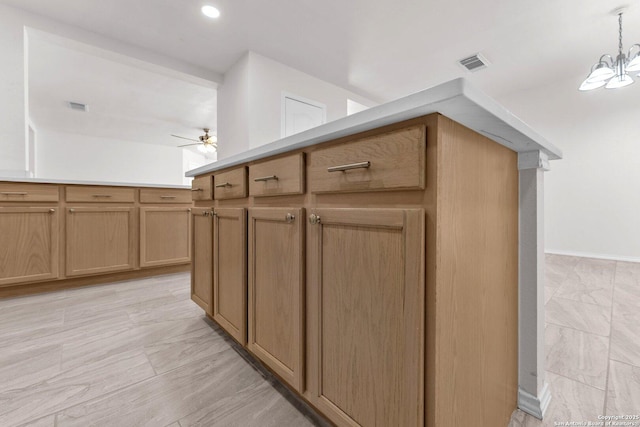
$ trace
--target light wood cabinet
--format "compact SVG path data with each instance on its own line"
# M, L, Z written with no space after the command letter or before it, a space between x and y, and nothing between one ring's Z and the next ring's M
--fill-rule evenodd
M57 207L0 207L0 286L53 279L58 277L58 233L59 228Z
M307 267L309 271L308 296L309 347L308 352L310 378L308 383L314 405L338 425L359 426L419 426L423 424L424 395L424 212L418 209L314 209L308 226L309 252Z
M213 231L212 210L209 208L192 208L191 212L192 222L192 251L191 288L191 299L202 308L204 309L207 314L212 315L213 277Z
M302 393L304 385L304 226L304 208L251 208L249 212L249 293L248 298L249 310L248 349L295 389Z
M66 219L66 276L74 276L130 270L134 268L136 245L136 237L133 231L135 222L134 215L136 210L132 207L74 207L67 208Z
M234 206L248 208L248 302L247 349L258 359L329 420L339 427L405 426L410 427L468 426L490 427L506 425L516 405L517 390L518 174L516 153L437 113L322 143L307 145L236 166L249 169L249 196ZM220 286L213 298L215 307L225 308L222 277L233 276L228 285L239 280L238 262L243 236L230 230L214 252L228 257L214 262ZM218 210L232 205L217 199L195 205ZM215 319L233 335L219 314Z
M219 208L215 210L213 232L213 319L243 346L247 343L247 223L246 208Z
M140 267L147 267L185 263L190 261L191 249L191 231L190 227L191 219L190 208L180 207L140 207Z

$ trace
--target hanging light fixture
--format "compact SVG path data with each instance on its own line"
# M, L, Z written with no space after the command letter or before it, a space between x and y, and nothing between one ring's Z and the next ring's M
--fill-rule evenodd
M623 52L622 35L622 16L625 11L621 9L614 12L618 15L619 31L619 35L618 54L615 61L611 55L606 54L601 56L597 63L593 65L589 74L578 89L582 92L599 88L603 86L608 89L612 89L624 87L634 83L634 79L628 73L633 72L640 71L640 44L635 44L631 47L626 56ZM636 77L640 77L639 73Z

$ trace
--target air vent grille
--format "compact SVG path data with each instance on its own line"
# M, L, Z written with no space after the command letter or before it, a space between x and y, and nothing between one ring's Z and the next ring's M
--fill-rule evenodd
M68 103L69 107L73 110L85 112L87 111L87 105L81 103L69 101Z
M460 60L459 64L469 71L472 72L478 71L487 67L490 63L479 53Z

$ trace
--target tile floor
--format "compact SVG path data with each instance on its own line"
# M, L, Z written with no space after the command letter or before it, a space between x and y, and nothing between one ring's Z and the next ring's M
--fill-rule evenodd
M165 427L210 426L314 426L324 424L271 377L245 360L246 355L221 332L190 299L189 277L186 273L18 298L0 300L0 426L60 427L69 426Z
M570 421L587 424L599 422L598 415L640 415L640 263L631 263L552 255L546 255L546 266L545 306L546 312L546 360L547 380L551 386L552 401L543 422L519 411L515 412L509 427L556 426ZM640 420L635 420L635 427L640 427Z
M166 427L208 426L315 426L325 424L271 377L246 360L246 355L217 328L189 298L189 279L186 273L0 301L0 426L60 427L69 426L143 426ZM509 427L555 426L557 422L594 422L603 414L640 414L640 264L549 255L547 259L546 308L547 379L552 388L553 400L544 421L540 421L519 411L515 411Z

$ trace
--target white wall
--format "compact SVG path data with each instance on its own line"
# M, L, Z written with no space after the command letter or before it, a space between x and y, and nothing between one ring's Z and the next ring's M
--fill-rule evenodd
M563 150L564 159L551 162L551 170L545 174L545 248L547 252L585 256L640 261L640 120L640 103L636 108L624 110L617 106L622 100L637 99L640 92L639 82L632 86L612 91L603 89L587 93L576 91L580 81L560 81L555 85L510 95L500 100L511 111L522 118L533 128Z
M0 52L2 56L2 64L0 71L0 176L24 177L26 173L26 146L27 142L26 125L26 98L25 89L26 77L24 47L25 43L24 29L20 17L15 16L14 9L0 5Z
M351 99L367 106L376 105L372 101L346 90L253 52L248 52L224 75L224 81L218 91L218 155L221 159L276 140L281 138L282 93L285 92L319 102L327 107L327 122L347 116L347 100Z
M40 130L38 134L36 154L37 178L54 179L84 180L149 184L183 185L183 159L182 150L173 147L102 138L44 130Z
M245 151L249 149L249 55L243 55L225 74L223 84L218 87L217 102L217 126L218 148L218 159L226 158Z

